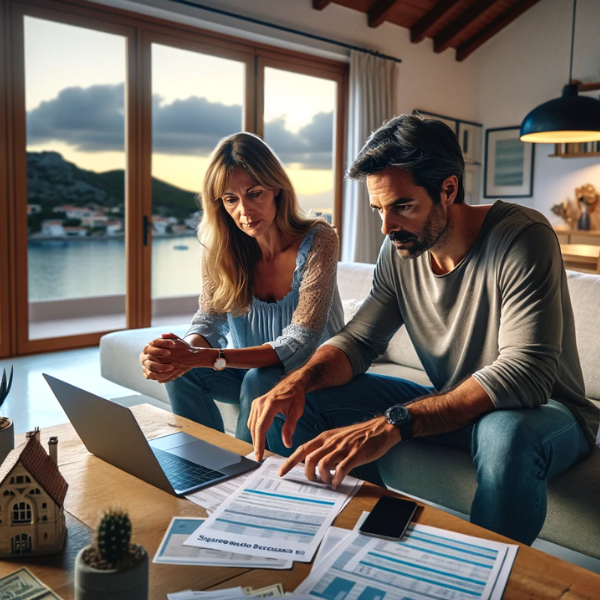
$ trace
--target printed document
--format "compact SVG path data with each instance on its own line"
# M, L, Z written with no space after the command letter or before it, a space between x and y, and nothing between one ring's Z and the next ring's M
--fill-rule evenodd
M193 493L186 495L187 499L204 508L209 513L213 512L253 475L254 471L250 471L243 474L225 481L197 491Z
M186 498L205 509L209 514L213 512L253 475L255 471L250 471L235 477L227 480L221 483L212 485L187 495ZM342 510L357 492L364 481L349 476L345 479L347 483L355 482L355 486L342 507ZM246 457L255 460L253 452Z
M212 600L232 600L241 598L245 595L242 587L237 587L235 588L231 588L219 590L201 591L196 591L188 590L180 592L172 593L167 594L167 600L191 600L195 599Z
M258 556L306 562L311 561L328 528L358 483L356 479L345 480L336 491L327 485L310 481L305 477L303 465L297 466L281 479L277 473L285 459L270 457L263 464L234 494L218 507L186 541L185 545L236 552Z
M400 542L390 541L354 533L342 544L338 545L294 592L300 594L311 594L327 600L374 600L385 596L386 600L455 600L500 598L506 581L501 584L504 575L508 577L505 565L510 545L490 541L423 525L413 525ZM511 567L514 556L507 560ZM496 593L501 586L500 595Z
M154 563L171 564L201 565L279 569L290 569L293 565L292 560L273 559L242 554L189 546L184 546L183 542L205 521L201 518L192 518L174 517L171 522L153 560Z

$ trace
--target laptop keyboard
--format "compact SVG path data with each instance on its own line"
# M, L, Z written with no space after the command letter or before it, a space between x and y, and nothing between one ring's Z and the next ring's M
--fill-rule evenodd
M169 481L175 490L186 490L217 479L224 477L224 473L199 465L176 455L152 447L152 450Z

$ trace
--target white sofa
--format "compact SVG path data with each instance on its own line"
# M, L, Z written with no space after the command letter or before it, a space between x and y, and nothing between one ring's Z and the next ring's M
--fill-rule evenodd
M410 494L468 515L476 487L475 472L469 452L460 449L410 442L397 446L379 461L383 479L389 488ZM600 559L600 448L596 447L591 457L549 483L548 514L540 538ZM587 395L600 406L600 276L569 272L569 286L576 322L578 346L585 380ZM139 354L144 345L166 330L162 327L117 332L103 336L100 346L101 373L105 378L143 394L168 402L165 387L143 377L139 362ZM391 340L387 352L372 365L371 372L405 378L424 384L430 384L404 327ZM338 284L347 317L369 293L374 265L339 263ZM227 432L235 431L237 411L233 406L220 404ZM179 324L170 328L173 333L184 335L188 324Z

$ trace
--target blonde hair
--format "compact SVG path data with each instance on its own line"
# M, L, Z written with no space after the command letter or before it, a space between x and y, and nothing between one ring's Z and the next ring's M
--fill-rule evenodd
M278 188L275 224L286 238L292 240L303 236L318 223L327 223L321 219L309 219L302 216L292 184L280 161L266 143L254 134L242 132L223 138L212 153L204 180L201 198L203 214L198 230L198 238L203 247L201 260L204 285L208 284L211 288L213 311L220 313L231 313L238 316L247 312L254 294L254 269L262 254L257 241L239 229L224 207L221 197L226 190L231 172L241 166L255 183L271 189Z

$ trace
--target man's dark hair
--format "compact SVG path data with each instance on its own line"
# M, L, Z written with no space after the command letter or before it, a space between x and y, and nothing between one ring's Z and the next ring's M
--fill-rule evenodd
M416 185L424 187L435 203L441 203L440 191L443 182L450 176L455 175L458 179L458 189L454 203L464 203L464 161L462 151L457 136L447 125L438 120L412 115L400 115L389 120L370 136L348 172L349 178L361 180L388 167L397 167L411 173Z

